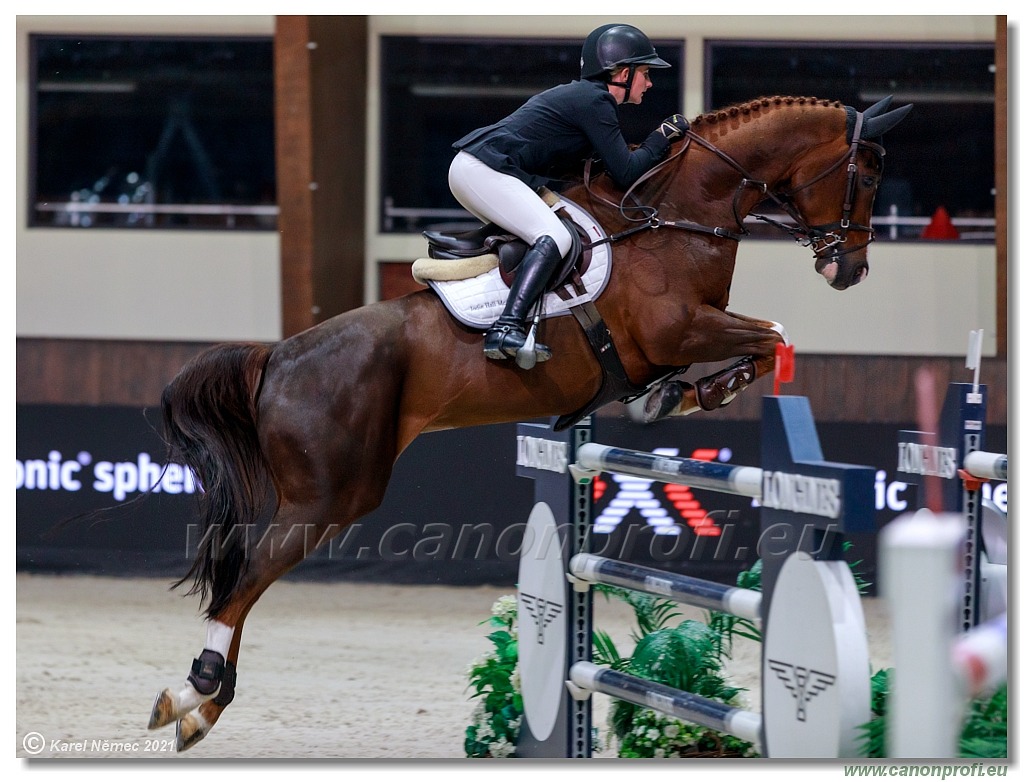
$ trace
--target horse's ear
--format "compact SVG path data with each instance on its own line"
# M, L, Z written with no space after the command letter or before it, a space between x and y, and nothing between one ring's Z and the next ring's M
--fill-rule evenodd
M885 113L889 108L893 100L893 96L889 95L866 109L863 113L864 119L867 120Z
M865 117L861 134L863 138L877 138L895 126L904 119L913 107L913 104L909 104L881 115L869 118Z

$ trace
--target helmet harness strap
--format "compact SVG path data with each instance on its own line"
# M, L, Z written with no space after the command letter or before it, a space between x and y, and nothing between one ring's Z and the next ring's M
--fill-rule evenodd
M631 90L634 80L637 66L634 64L628 64L628 75L625 82L617 82L609 80L608 84L611 86L621 87L626 91L622 102L624 103L628 102Z

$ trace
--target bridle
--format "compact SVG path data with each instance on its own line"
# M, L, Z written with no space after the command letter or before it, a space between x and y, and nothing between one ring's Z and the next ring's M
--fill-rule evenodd
M795 222L792 226L760 214L750 213L754 218L786 232L801 245L811 248L816 259L834 259L862 249L875 240L875 231L868 225L851 222L858 173L857 156L861 148L869 149L882 160L886 152L881 145L860 138L865 115L857 111L851 138L850 149L824 170L792 190L774 192L765 181L756 179L736 160L713 144L689 130L680 148L637 180L624 195L619 204L609 201L593 191L590 186L590 159L586 164L584 182L591 195L608 205L617 208L625 219L640 224L608 237L607 241L614 241L636 232L650 228L669 227L709 234L737 241L750 232L743 226L740 208L743 192L753 188L780 207ZM658 173L686 150L691 142L710 151L739 173L742 178L733 196L732 209L738 231L680 220L663 220L655 207L638 203L626 205L638 186ZM847 166L847 178L840 221L810 226L792 200L794 195L833 174L845 162ZM855 246L845 247L850 231L867 233L867 240ZM626 211L641 211L641 217L630 217Z
M851 218L858 174L857 156L860 148L867 148L876 154L880 161L884 160L885 150L881 145L862 139L861 134L864 117L859 111L856 115L849 153L842 156L833 164L814 177L788 192L770 193L762 182L765 194L784 210L796 224L795 228L758 214L753 217L788 232L798 243L812 248L815 258L837 258L865 247L874 241L875 233L871 226L851 222ZM847 179L840 221L811 226L803 219L792 200L794 195L827 177L842 165L845 160L847 164ZM864 232L868 237L866 241L858 245L840 250L841 246L846 244L850 230Z

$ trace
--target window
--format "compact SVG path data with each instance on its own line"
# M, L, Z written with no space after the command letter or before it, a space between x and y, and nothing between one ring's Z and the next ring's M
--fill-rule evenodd
M273 49L271 38L218 38L104 37L32 35L32 174L30 178L30 225L43 227L192 228L276 228Z
M804 95L839 100L860 110L888 95L894 95L894 105L914 103L913 112L884 140L887 152L884 177L875 204L874 226L880 238L918 237L940 206L946 208L963 239L994 240L995 186L995 51L991 44L871 44L708 41L706 52L706 106L717 108L767 95Z
M450 145L472 130L498 121L540 91L579 78L579 63L582 41L474 40L437 39L393 36L381 39L381 74L382 102L380 227L383 232L416 233L427 227L469 227L476 222L449 193L446 174L454 152ZM623 129L627 142L640 142L662 118L680 110L683 54L681 42L654 41L659 55L673 66L673 70L652 72L654 88L645 95L642 105L622 107Z

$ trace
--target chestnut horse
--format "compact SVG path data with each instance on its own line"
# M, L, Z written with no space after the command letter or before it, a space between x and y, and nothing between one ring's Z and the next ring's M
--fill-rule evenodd
M177 722L177 749L184 750L206 736L232 698L243 623L262 592L320 545L381 504L396 459L421 432L569 414L585 408L602 387L603 371L581 329L571 317L545 320L542 335L555 357L526 372L513 361L490 361L482 355L482 333L456 322L433 291L425 290L346 312L276 344L224 344L193 358L166 388L162 402L170 457L189 465L201 481L204 536L186 580L205 605L207 643L183 686L162 691L153 706L150 729ZM749 382L772 371L775 347L785 337L780 325L726 311L743 219L768 197L791 216L782 227L813 251L816 269L834 289L844 289L866 278L872 203L880 181L883 150L876 140L904 117L910 106L890 111L888 99L860 113L839 103L809 98L766 98L696 118L685 138L676 142L668 160L625 196L600 176L567 190L566 196L598 218L615 240L611 277L597 303L630 382L639 389L659 382L647 405L650 419L720 406ZM742 359L723 375L688 385L668 378L689 364ZM258 545L245 532L259 526Z

